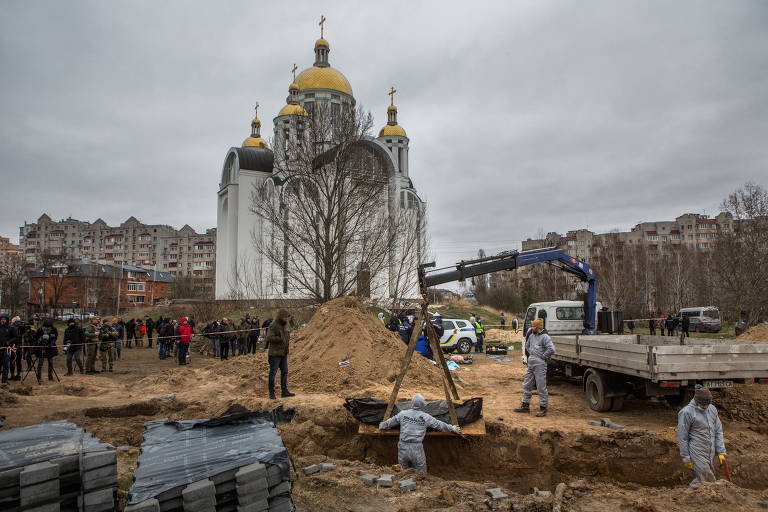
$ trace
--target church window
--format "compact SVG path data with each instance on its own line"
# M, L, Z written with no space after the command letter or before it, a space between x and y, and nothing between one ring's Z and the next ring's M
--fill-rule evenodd
M331 94L331 98L334 99L338 100L340 99L340 95L336 94Z
M403 172L404 162L404 151L401 147L397 149L398 161L398 169L401 174Z
M314 98L315 96L315 94L313 93L307 93L305 97L308 98Z
M314 110L314 102L306 102L304 106L304 107L308 114L312 115Z

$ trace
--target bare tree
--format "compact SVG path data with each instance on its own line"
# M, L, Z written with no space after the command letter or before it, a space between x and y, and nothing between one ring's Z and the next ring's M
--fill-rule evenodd
M16 314L21 308L22 303L26 300L26 289L25 285L28 279L27 270L21 257L15 256L8 256L0 260L0 297L2 300L1 304L4 309L8 309L12 315Z
M345 105L333 105L317 102L309 116L297 116L293 130L280 135L275 142L275 178L253 194L250 210L259 217L267 228L253 235L254 246L271 267L263 269L262 281L285 293L289 292L318 301L326 301L355 291L362 282L371 284L370 288L388 285L391 250L406 227L393 225L406 216L394 215L388 188L389 167L385 157L375 146L368 135L372 125L372 115Z
M713 267L718 278L722 306L736 318L742 317L751 325L768 313L768 191L752 182L730 194L722 205L722 209L732 215L732 225L721 229L715 245Z

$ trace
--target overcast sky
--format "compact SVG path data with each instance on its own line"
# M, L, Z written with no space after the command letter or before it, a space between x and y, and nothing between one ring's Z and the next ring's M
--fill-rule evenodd
M3 179L0 234L17 238L19 226L45 212L55 219L72 217L118 224L132 215L147 223L188 224L199 230L216 225L216 195L224 154L248 135L253 103L259 102L264 135L271 135L273 117L284 104L294 61L302 69L312 65L319 15L326 15L331 64L348 77L357 100L384 125L389 86L396 86L400 123L410 136L410 176L428 203L432 244L441 264L472 256L480 246L490 253L519 246L519 241L538 233L587 227L593 230L628 229L640 221L671 219L687 211L714 214L726 193L751 180L768 186L768 1L637 1L363 2L57 1L4 0L0 5L0 173Z

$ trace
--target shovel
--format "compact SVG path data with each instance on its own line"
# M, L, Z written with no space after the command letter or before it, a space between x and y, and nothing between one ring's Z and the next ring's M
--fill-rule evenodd
M723 460L723 462L721 465L722 471L727 481L732 482L732 478L729 466L727 460Z

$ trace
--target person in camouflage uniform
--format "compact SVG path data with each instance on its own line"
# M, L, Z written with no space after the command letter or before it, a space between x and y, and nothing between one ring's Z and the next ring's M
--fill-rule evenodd
M90 374L97 373L95 367L96 360L101 333L101 327L99 317L95 317L91 321L91 325L86 330L86 374Z
M105 319L102 323L101 332L98 348L101 365L101 372L107 372L107 362L108 364L108 371L113 373L113 363L116 358L115 343L118 338L118 333L116 329L112 327L109 319Z

